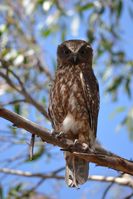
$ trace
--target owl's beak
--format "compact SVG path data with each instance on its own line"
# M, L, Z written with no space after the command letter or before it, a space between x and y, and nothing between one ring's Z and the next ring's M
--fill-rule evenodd
M73 54L73 59L75 64L77 60L77 54Z

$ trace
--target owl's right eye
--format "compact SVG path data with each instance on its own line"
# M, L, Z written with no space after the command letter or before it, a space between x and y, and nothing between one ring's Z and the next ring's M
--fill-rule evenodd
M71 52L67 49L63 49L65 50L63 51L65 55L69 55L70 53Z

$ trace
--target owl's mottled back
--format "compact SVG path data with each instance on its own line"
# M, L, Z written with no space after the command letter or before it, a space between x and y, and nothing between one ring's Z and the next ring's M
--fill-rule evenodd
M92 59L93 57L92 48L88 42L80 40L68 40L59 45L57 51L57 59L58 63L55 78L50 94L49 115L51 119L52 124L54 131L59 133L62 132L62 136L74 144L75 140L82 146L87 148L94 149L97 127L97 123L99 107L99 95L98 84L92 69ZM86 182L88 178L88 172L89 166L87 162L77 157L74 157L68 152L65 153L66 165L66 175L65 179L68 186L73 187L77 186Z

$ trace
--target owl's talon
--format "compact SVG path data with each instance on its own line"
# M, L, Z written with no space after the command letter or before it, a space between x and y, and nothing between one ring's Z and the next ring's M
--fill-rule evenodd
M58 135L58 134L59 133L54 130L52 130L51 133L51 135L55 137L56 139Z
M65 136L64 132L61 131L60 133L58 132L54 132L54 134L52 135L54 135L56 139L60 139L65 138Z
M77 150L81 150L82 148L82 143L80 143L78 139L75 139L74 144L75 149Z
M57 132L54 130L52 130L51 133L51 135L55 137L56 139L60 139L65 137L64 132L63 131L59 132Z
M78 139L77 138L74 142L74 147L75 145L76 150L85 152L89 151L87 150L91 151L91 148L90 150L88 144L84 143L80 143Z
M58 134L58 138L63 138L64 136L64 132L62 131Z
M77 138L76 140L75 138L74 143L75 147L76 145L80 144Z
M82 143L82 150L85 152L87 152L89 148L89 147L86 143Z

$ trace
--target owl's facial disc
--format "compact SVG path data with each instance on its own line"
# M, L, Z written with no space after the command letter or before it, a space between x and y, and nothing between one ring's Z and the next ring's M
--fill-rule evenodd
M69 40L62 43L62 44L58 46L57 55L58 53L58 61L59 65L68 65L70 64L75 65L83 63L89 64L92 63L92 49L89 43L85 42L86 41L76 40Z
M78 53L74 53L72 51L68 57L68 60L72 63L77 64L78 60Z

